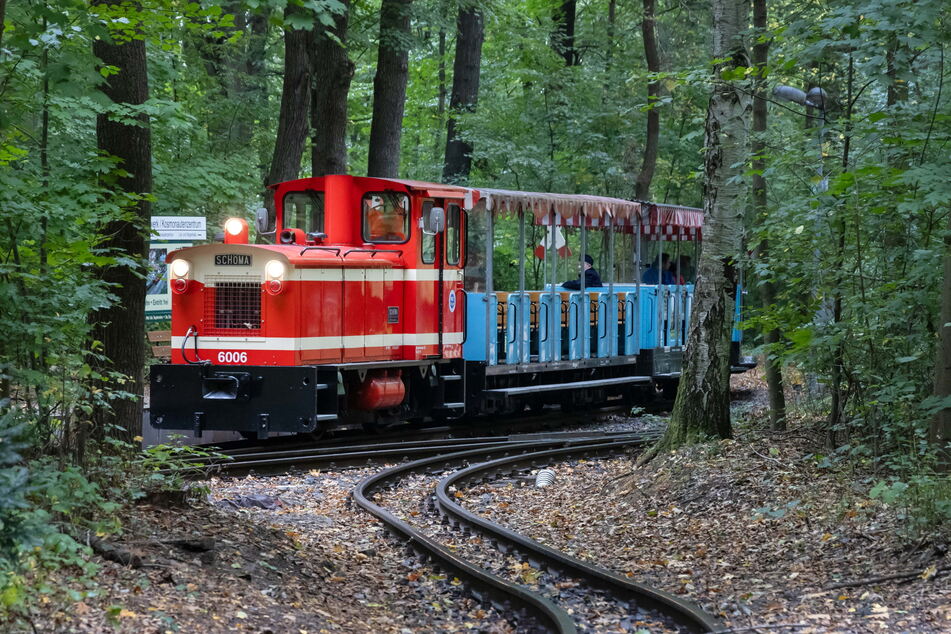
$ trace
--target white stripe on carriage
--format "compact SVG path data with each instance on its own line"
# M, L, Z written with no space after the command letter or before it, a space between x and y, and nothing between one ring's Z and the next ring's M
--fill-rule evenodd
M220 349L281 351L346 349L400 346L438 345L439 333L401 333L392 334L310 337L299 338L287 337L248 337L198 336L198 350ZM450 332L443 335L443 344L461 344L463 340L463 332ZM172 338L172 346L177 349L181 348L184 337L177 336ZM193 350L194 343L189 340L187 350Z

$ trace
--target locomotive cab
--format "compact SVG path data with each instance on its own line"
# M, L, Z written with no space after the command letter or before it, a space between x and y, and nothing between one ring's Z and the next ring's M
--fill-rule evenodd
M247 222L237 218L226 222L224 243L185 248L169 255L173 289L172 364L152 366L152 425L160 429L229 430L265 436L273 432L310 432L324 427L372 424L462 412L464 398L461 359L463 337L464 189L407 181L329 175L274 185L274 229L265 213L258 212L257 230L275 235L275 244L249 244ZM418 382L429 387L414 390Z

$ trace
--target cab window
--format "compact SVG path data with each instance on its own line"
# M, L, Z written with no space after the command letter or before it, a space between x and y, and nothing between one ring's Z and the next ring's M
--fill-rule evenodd
M282 228L295 228L300 229L307 233L324 233L324 193L311 190L301 192L291 192L285 195L283 202L283 209Z
M435 240L436 236L421 232L420 244L421 246L421 261L426 264L432 264L435 259ZM428 200L423 202L422 207L422 217L425 218L427 216L434 205L433 201Z
M403 243L408 240L409 232L410 203L409 198L406 194L394 192L371 192L364 195L362 200L363 238L365 242L382 243Z
M449 204L446 213L446 228L445 232L446 244L446 260L447 264L456 266L460 264L461 243L462 225L464 217L459 205L455 204Z

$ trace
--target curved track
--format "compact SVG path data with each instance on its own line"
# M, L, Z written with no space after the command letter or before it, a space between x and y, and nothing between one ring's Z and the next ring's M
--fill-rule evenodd
M494 447L477 448L414 461L384 470L363 480L353 491L353 501L382 521L390 529L406 538L412 548L453 573L469 585L477 598L511 606L520 631L547 631L563 633L598 630L597 622L584 609L590 603L615 614L636 615L637 620L647 620L669 631L706 632L715 630L719 623L697 607L668 594L629 580L614 573L573 558L478 516L461 506L450 489L458 484L527 468L534 461L616 453L657 438L654 434L626 434L605 438L578 436L571 439L536 439ZM448 547L383 506L387 491L421 473L442 475L453 469L460 469L441 478L432 497L424 500L423 508L438 511L449 523L465 532L477 530L489 541L500 546L490 552L485 548L470 559L462 557L458 546ZM514 547L522 558L539 570L537 588L531 589L504 576L504 567L496 574L471 561L476 558L490 568L498 550L504 551ZM570 595L569 608L558 605ZM571 587L564 594L555 588Z

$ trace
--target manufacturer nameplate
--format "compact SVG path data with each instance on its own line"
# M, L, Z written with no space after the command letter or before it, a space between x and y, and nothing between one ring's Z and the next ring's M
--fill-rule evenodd
M251 266L251 255L243 254L218 254L214 256L214 265L231 266Z

